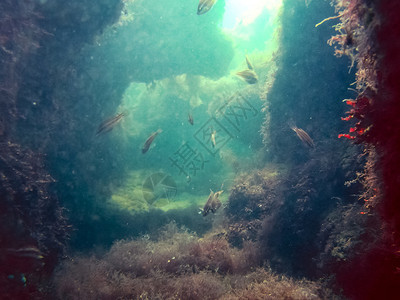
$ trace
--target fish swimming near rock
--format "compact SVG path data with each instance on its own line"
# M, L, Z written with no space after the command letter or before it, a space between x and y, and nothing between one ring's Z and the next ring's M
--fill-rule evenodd
M249 70L254 70L254 68L249 59L247 55L245 55L246 63L248 67Z
M44 258L42 252L38 249L37 248L32 246L33 247L29 247L15 248L17 249L11 248L7 248L6 251L9 256L12 256L20 258L30 258L40 260Z
M201 15L206 13L214 6L217 1L218 0L200 0L199 3L197 11L197 15Z
M248 69L236 73L236 75L240 77L249 84L256 84L258 81L258 77L256 73L252 70Z
M15 248L4 248L0 250L0 269L5 272L9 274L24 273L28 273L36 271L44 266L45 264L44 254L40 250L34 246L25 246L27 247ZM23 275L21 277L22 281L25 283Z
M124 112L122 112L102 122L98 127L98 129L96 135L97 136L104 133L111 131L125 116L127 114Z
M304 131L304 130L293 125L292 124L291 128L297 135L302 142L307 146L311 148L313 148L315 147L314 143L312 139L308 134L308 133Z
M145 142L145 143L142 149L142 153L145 154L149 149L152 143L157 135L163 131L160 129L157 130L157 131L151 134Z
M192 125L194 125L194 121L193 116L191 113L188 113L188 122Z
M221 206L221 200L220 202L219 197L223 192L223 190L214 193L211 189L210 191L210 194L206 203L203 209L203 216L209 215L207 214L210 212L215 213L217 209Z

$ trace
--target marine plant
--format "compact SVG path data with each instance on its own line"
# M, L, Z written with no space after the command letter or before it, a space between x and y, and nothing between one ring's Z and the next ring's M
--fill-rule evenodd
M20 90L26 83L23 79L22 74L30 57L36 53L40 47L40 40L49 34L39 23L42 18L35 1L12 1L6 0L0 2L0 157L0 294L2 299L29 299L45 297L46 282L59 258L63 254L69 231L63 210L56 195L51 191L55 181L50 174L45 163L46 157L42 152L35 150L21 142L16 136L17 126L21 119L21 111L20 102L22 97L32 100L26 95L21 95ZM33 106L37 103L33 100Z
M44 168L43 157L17 144L0 142L0 242L0 294L6 299L16 299L20 297L44 296L38 287L51 273L59 258L64 252L69 234L66 218L57 198L50 190L50 186L54 181Z
M262 220L266 217L275 214L282 204L282 181L284 170L275 166L240 174L238 175L230 192L229 198L225 209L225 213L228 219L228 239L230 243L236 246L242 246L244 241L250 240L255 241L258 237L258 233L261 228Z
M398 84L400 59L398 38L400 31L400 26L397 13L400 8L398 2L388 1L338 0L334 2L336 11L340 17L340 23L334 27L340 33L330 39L328 43L337 45L339 49L334 50L337 55L348 55L356 66L355 99L344 100L351 108L342 119L351 123L349 133L340 134L339 137L344 137L362 145L365 159L364 171L356 175L358 180L364 185L364 192L359 196L365 203L365 209L359 213L369 220L376 218L380 218L381 225L374 224L384 228L384 233L377 235L378 241L374 248L370 247L368 251L354 260L339 277L347 293L353 296L383 297L392 295L398 291L399 281L397 273L400 266L398 254L400 247L400 208L398 200L400 195L398 187L399 182L398 169L400 162L398 154L400 150L400 135L392 129L399 127L399 120L398 116L400 112L399 98L400 92ZM351 268L360 272L345 272Z
M54 279L55 291L58 299L114 299L118 298L149 299L242 299L248 295L256 299L272 299L289 297L295 299L312 299L331 293L318 282L312 282L305 280L295 280L282 276L275 275L272 271L266 268L260 268L260 260L254 254L254 244L241 250L233 248L227 243L226 238L223 234L214 233L201 238L187 231L178 228L173 224L169 224L160 234L157 240L146 238L116 242L109 251L102 257L76 257L66 261L59 269Z

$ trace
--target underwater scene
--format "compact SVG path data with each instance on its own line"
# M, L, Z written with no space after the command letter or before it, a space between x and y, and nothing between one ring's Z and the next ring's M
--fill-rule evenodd
M0 0L0 299L384 299L399 299L400 291L400 101L400 2L384 0Z

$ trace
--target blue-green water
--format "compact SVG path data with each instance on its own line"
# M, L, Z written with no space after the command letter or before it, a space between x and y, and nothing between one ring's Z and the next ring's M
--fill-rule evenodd
M4 297L79 299L278 299L286 297L297 299L332 298L339 290L326 277L336 262L344 262L359 240L365 221L347 216L349 211L359 211L362 207L353 195L361 191L358 183L346 189L344 182L353 180L360 163L351 159L359 154L359 148L336 138L347 127L341 121L345 108L341 100L352 95L348 87L355 77L347 59L333 57L333 49L325 43L335 32L330 23L315 29L315 24L336 13L328 1L272 0L258 1L220 0L205 14L197 15L198 1L117 0L54 2L42 0L16 4L6 1L1 7L17 20L29 20L10 30L7 16L1 14L3 22L1 59L7 67L1 73L3 97L7 114L1 115L2 171L2 232L0 262ZM218 204L206 215L207 204L210 199ZM148 137L157 132L151 144L144 150ZM247 80L236 73L247 71ZM327 285L319 283L320 278L326 278ZM218 199L211 196L223 190ZM304 135L293 129L296 125Z
M100 63L119 74L126 72L134 79L126 88L118 106L109 110L103 109L97 119L99 123L104 119L120 112L126 112L126 117L110 133L98 137L94 142L104 149L106 144L116 147L114 158L120 160L128 178L124 185L141 187L146 178L157 172L172 176L177 185L176 201L183 195L188 206L190 194L207 198L210 189L229 189L238 173L254 168L262 157L263 146L260 131L265 115L260 111L265 104L264 94L273 81L276 68L273 56L278 49L279 12L280 2L273 5L265 3L263 7L246 6L247 11L241 11L228 1L225 10L223 1L218 2L209 14L198 16L190 9L191 3L171 3L168 8L161 7L150 1L145 2L134 2L127 5L122 20L96 39L95 46L88 46L85 50L90 58L89 64L96 68ZM254 66L260 82L250 85L234 73L247 69L246 55ZM143 155L140 150L148 136L159 129L163 132L157 136L148 153ZM130 186L131 197L138 198L138 192ZM216 131L216 145L211 142L212 130ZM193 126L188 121L189 113L194 118ZM128 182L133 175L135 182ZM118 187L120 195L125 193Z

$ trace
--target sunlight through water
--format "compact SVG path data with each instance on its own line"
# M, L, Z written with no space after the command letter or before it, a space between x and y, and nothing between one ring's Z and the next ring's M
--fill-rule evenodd
M226 0L225 8L225 12L222 27L225 29L230 29L232 30L241 25L246 26L252 23L256 20L259 15L263 13L263 10L269 10L271 15L275 15L278 11L282 4L282 0Z

